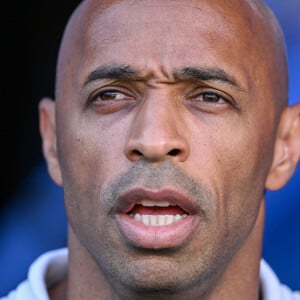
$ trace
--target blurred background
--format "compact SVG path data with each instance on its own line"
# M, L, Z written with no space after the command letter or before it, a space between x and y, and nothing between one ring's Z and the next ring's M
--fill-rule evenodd
M36 257L48 250L66 246L66 220L62 197L62 190L51 181L48 175L41 151L41 142L38 130L38 101L45 96L54 97L54 83L57 54L64 27L71 13L80 1L45 1L31 0L27 1L11 1L7 4L2 21L3 38L2 45L4 52L2 63L4 70L2 74L5 80L2 86L2 112L0 120L1 154L1 174L0 231L0 296L4 295L27 277L28 267ZM267 209L263 256L276 272L282 282L294 289L300 290L300 167L298 166L296 173L287 186L276 192L267 192ZM279 21L285 34L290 72L290 104L300 100L300 0L269 0L266 1L273 10Z

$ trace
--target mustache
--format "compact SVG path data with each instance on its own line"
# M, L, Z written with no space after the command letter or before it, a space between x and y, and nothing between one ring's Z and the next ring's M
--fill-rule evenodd
M198 209L207 213L215 211L215 203L213 195L209 188L204 184L196 180L192 177L188 175L179 167L169 160L158 163L151 163L141 160L136 163L127 171L121 174L102 189L101 197L101 201L109 210L116 205L118 198L121 194L125 193L134 188L139 187L151 190L161 190L167 186L172 188L184 194L189 198Z

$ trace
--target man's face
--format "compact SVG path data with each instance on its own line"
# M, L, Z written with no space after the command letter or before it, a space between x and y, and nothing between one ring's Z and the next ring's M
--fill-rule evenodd
M131 3L116 4L101 13L95 8L90 8L89 20L83 24L84 36L74 54L70 51L70 64L58 91L57 104L57 126L59 158L62 175L66 206L69 222L78 239L87 249L108 278L116 278L126 285L142 289L179 289L217 278L253 230L261 204L266 176L271 162L274 136L274 106L271 101L272 89L264 73L268 63L262 60L257 47L258 39L253 39L255 28L249 25L254 17L247 18L246 6L222 8L221 4L209 1L164 1L158 2L139 1ZM262 46L260 54L266 50Z

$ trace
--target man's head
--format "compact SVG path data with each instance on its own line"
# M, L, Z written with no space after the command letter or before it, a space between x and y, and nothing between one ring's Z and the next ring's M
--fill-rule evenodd
M60 51L57 70L56 102L45 100L40 103L41 125L45 154L50 174L55 182L63 186L66 209L70 226L70 256L80 257L85 264L82 272L104 281L116 291L132 299L134 293L144 298L153 296L170 299L171 295L191 299L206 295L225 294L224 287L240 274L249 273L249 279L257 273L263 227L263 198L265 188L278 189L288 181L299 159L299 105L286 109L288 84L284 44L279 26L270 11L259 1L179 1L84 1L73 15L67 27Z

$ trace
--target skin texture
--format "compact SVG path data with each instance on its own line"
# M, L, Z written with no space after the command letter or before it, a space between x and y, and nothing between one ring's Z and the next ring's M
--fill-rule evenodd
M68 278L50 291L51 299L234 299L259 299L259 281L258 276L264 218L264 188L277 189L284 185L292 175L299 159L300 121L300 106L286 107L288 83L284 47L280 30L272 14L258 1L143 1L85 1L76 10L67 26L60 51L57 70L56 101L44 98L40 104L40 124L44 152L50 174L56 183L63 186L65 202L69 223L69 243L70 255ZM176 247L144 246L127 239L120 228L116 209L121 201L117 197L134 188L158 191L168 188L179 192L188 198L195 208L194 221L196 225L190 237Z

